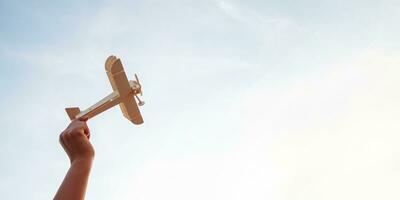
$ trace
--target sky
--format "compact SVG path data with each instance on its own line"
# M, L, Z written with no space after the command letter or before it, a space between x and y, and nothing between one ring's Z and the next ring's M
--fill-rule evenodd
M145 124L137 126L124 118L118 108L113 108L90 120L91 141L96 151L96 155L87 191L87 199L127 200L186 199L272 200L399 199L400 175L400 105L400 78L400 25L400 2L393 0L334 0L282 1L194 0L80 1L22 1L0 0L0 91L3 95L0 99L0 158L0 199L52 199L69 167L69 161L58 142L58 136L69 123L64 107L79 106L82 110L112 92L104 68L104 62L109 55L120 57L130 80L137 72L143 87L143 99L146 103L141 109Z

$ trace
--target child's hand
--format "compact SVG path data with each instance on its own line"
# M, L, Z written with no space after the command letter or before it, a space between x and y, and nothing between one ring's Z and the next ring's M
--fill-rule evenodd
M92 163L94 156L94 149L89 141L90 135L88 127L86 123L87 118L80 118L72 121L69 125L60 135L59 140L61 144L71 161L71 166L53 200L83 200L84 198L87 185Z
M78 161L92 161L94 157L94 149L89 141L90 135L89 129L86 123L87 118L79 118L81 119L76 119L72 121L69 125L60 135L59 140L61 144L68 156L72 164Z

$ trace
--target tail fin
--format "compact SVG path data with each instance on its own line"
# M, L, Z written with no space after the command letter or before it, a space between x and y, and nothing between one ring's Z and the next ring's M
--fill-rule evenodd
M74 120L77 114L78 115L80 113L80 109L77 107L72 107L70 108L65 108L66 111L68 115L71 120Z

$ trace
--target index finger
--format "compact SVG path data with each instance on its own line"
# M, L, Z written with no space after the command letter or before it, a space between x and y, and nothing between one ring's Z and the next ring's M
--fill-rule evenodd
M89 118L86 116L81 116L83 117L79 117L78 120L80 121L87 122Z
M83 127L85 135L89 138L90 138L90 131L87 124L88 117L84 116L85 117L80 117L78 120L82 122L83 122Z

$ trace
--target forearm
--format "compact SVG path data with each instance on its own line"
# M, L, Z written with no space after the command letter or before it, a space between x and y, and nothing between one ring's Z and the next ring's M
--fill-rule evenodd
M83 200L85 195L87 185L92 164L92 159L87 159L83 160L78 160L73 162L70 167L57 193L54 198L54 200Z

